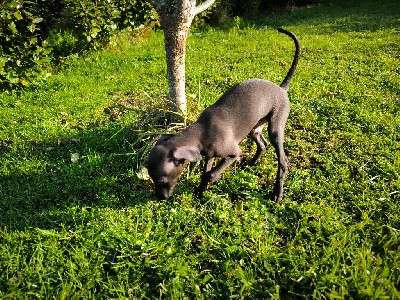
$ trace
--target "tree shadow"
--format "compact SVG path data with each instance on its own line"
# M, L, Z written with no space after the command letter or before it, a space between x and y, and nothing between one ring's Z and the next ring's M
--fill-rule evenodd
M277 28L291 26L305 26L310 31L320 34L331 34L341 32L343 33L377 31L383 29L392 27L394 28L398 27L398 17L400 14L400 5L397 1L387 0L382 1L378 4L373 0L365 1L358 0L352 1L340 1L321 1L317 4L306 6L294 7L290 10L278 11L266 11L255 18L243 21L239 24L230 25L229 28L236 26L242 28L254 26L258 28L269 27Z
M93 210L105 208L118 209L135 206L154 200L151 182L142 176L140 170L145 164L147 153L169 119L168 111L161 105L134 104L127 100L104 109L106 124L96 123L78 131L75 135L43 141L31 141L14 146L11 140L0 143L0 153L9 165L7 173L0 176L0 192L1 196L0 207L0 226L12 230L21 230L31 227L49 230L81 224L94 217ZM141 119L130 124L122 120L126 114L136 113Z

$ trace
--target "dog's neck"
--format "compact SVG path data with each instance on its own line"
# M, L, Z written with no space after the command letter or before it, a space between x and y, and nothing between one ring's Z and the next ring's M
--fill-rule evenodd
M201 142L202 138L202 133L205 131L201 129L202 125L198 123L194 123L186 128L180 133L176 135L168 141L169 143L175 147L189 146L198 148L201 152L202 148Z

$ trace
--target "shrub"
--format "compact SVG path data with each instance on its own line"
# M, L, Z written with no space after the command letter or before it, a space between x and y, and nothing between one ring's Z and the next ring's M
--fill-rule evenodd
M136 27L142 24L147 20L153 17L153 12L150 5L147 2L135 0L103 0L93 1L71 0L65 0L68 19L71 20L69 26L73 26L77 33L82 36L95 47L107 42L112 34L116 31L128 27Z
M153 12L150 5L146 2L137 0L100 0L96 1L76 0L36 0L32 1L18 0L8 0L0 2L0 90L7 88L21 87L37 84L50 75L51 66L57 56L83 50L76 48L77 44L84 44L87 48L100 46L107 42L116 31L128 27L136 27L153 17ZM52 53L52 45L57 49ZM64 46L74 48L65 50ZM54 28L58 30L54 34ZM55 44L49 44L49 40Z
M49 55L51 51L46 41L43 37L41 24L44 24L44 18L41 16L39 7L33 2L17 0L9 0L0 4L0 87L8 87L16 85L27 86L38 82L49 75L47 70L50 65L50 60Z

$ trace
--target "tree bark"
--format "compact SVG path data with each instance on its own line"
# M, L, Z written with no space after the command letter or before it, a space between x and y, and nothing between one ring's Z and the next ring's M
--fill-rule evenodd
M164 32L164 38L167 68L167 75L169 86L169 97L175 107L172 107L173 111L181 114L186 120L187 111L187 107L185 89L185 67L186 47L186 43L189 32L191 21L189 18L190 14L190 7L183 7L183 0L182 3L182 7L179 9L183 12L176 12L172 14L159 14L160 18L160 22Z
M186 122L187 112L187 104L185 90L185 68L186 46L186 42L191 24L195 15L202 12L213 4L216 0L208 0L197 6L196 5L196 0L149 0L159 15L161 25L164 32L164 37L166 57L167 67L167 75L169 87L169 97L173 105L172 110L182 116L184 122Z

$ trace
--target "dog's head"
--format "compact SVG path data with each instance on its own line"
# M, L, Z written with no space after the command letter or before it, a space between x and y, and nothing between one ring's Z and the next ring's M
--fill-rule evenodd
M186 165L188 161L197 161L202 158L198 149L199 148L187 146L175 146L170 140L174 135L163 135L157 142L150 152L148 159L148 172L155 185L155 190L156 194L159 199L166 199L170 197L181 173Z

